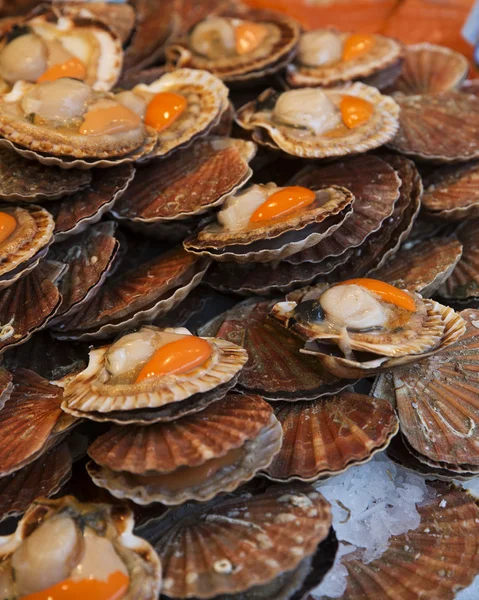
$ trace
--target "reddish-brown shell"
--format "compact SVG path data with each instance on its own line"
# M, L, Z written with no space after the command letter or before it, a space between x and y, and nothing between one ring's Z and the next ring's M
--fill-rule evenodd
M13 378L12 374L2 367L0 367L0 410L3 408L6 402L10 398L13 388Z
M377 452L385 449L398 430L399 424L393 408L389 402L358 394L344 393L333 397L306 402L294 403L275 403L275 414L283 428L283 444L282 449L265 472L270 479L285 481L295 479L310 481L337 474L352 466L366 462Z
M457 236L463 247L462 257L451 275L439 290L438 294L443 298L459 302L474 302L479 296L479 220L475 220L462 224L457 230Z

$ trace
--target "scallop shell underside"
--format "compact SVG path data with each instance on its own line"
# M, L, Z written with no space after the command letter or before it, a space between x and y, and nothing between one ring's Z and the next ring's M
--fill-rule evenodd
M455 269L438 292L441 297L453 302L464 303L475 301L479 296L479 220L464 223L456 231L459 240L463 245L463 251L462 256Z

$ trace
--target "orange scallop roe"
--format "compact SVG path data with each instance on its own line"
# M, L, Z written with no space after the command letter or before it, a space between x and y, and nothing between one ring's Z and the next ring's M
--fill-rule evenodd
M250 223L260 223L286 216L313 203L316 198L315 192L307 188L300 186L289 186L272 194L268 199L255 210L250 219Z
M359 278L355 279L347 280L336 285L357 285L369 290L386 302L393 304L408 311L412 312L416 312L416 305L414 300L410 294L405 291L382 281L369 278Z
M98 107L94 107L86 113L84 120L79 130L82 135L96 136L100 135L115 134L131 131L139 127L141 120L138 114L123 105L119 104L106 108Z
M46 70L37 80L38 83L51 82L61 78L69 78L78 79L84 81L87 75L87 71L86 67L82 61L76 57L72 57L64 63L55 65Z
M374 106L369 102L361 98L354 96L344 95L340 103L340 109L344 125L350 129L353 129L360 126L369 121L374 111Z
M3 243L15 230L17 226L17 222L14 217L9 214L4 212L0 212L0 243Z
M236 27L235 32L235 45L237 54L242 55L248 54L257 49L267 36L268 32L266 27L258 23L246 21Z
M128 590L129 584L129 577L120 571L117 571L109 575L107 581L87 579L77 581L70 579L65 580L46 589L23 597L23 600L77 600L81 599L96 600L121 600L125 595Z
M375 36L364 34L354 34L348 37L343 48L343 60L347 61L358 58L368 53L372 49L375 44Z
M208 360L212 353L212 346L205 340L195 336L186 336L183 338L166 344L158 349L144 366L136 379L136 384L148 378L174 374L182 374L190 371L195 368L200 366Z
M179 118L185 110L187 106L187 102L186 98L178 94L167 92L162 92L155 95L148 105L145 116L145 124L150 126L160 132L167 128Z

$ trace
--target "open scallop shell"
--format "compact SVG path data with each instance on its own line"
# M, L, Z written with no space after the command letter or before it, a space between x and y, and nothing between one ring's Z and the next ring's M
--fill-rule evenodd
M169 223L174 220L181 220L202 214L221 204L227 196L234 193L249 180L253 173L248 164L254 156L256 147L252 143L237 139L223 138L206 138L197 141L188 149L160 162L156 161L144 167L140 167L135 178L128 191L116 205L113 213L116 218L122 220L132 220L144 223Z
M93 18L103 22L119 37L122 44L127 42L135 26L136 16L134 8L130 4L103 2L82 2L68 3L62 4L62 9L69 14L77 14L81 17Z
M159 555L164 571L163 593L170 598L212 598L222 594L238 594L256 586L261 586L271 582L279 575L297 568L304 559L314 554L319 544L327 538L331 524L330 506L321 495L309 485L276 486L259 495L237 493L220 497L206 504L188 504L184 507L144 526L140 531L154 546ZM243 552L246 544L249 552Z
M412 531L390 538L386 552L379 558L366 564L354 553L344 557L342 561L348 572L348 586L344 595L344 600L376 600L379 589L383 600L394 600L401 597L410 599L427 598L433 590L435 600L452 600L460 589L469 586L479 571L479 509L476 502L466 491L440 484L429 487L430 492L425 503L417 508L421 518L419 527Z
M443 167L434 171L425 178L422 205L423 210L427 216L443 220L454 221L479 217L479 162L472 162L464 165Z
M431 297L438 289L451 275L462 256L462 244L455 238L448 238L439 237L425 241L421 241L411 246L407 242L399 252L379 269L372 272L370 276L376 279L382 280L402 289L406 289L411 292L417 292L426 297Z
M166 54L168 63L176 68L183 67L207 70L228 83L242 82L259 79L277 72L289 63L296 50L300 35L300 24L285 15L275 12L259 10L246 11L226 13L221 14L221 17L247 19L245 20L261 23L269 29L270 33L262 44L252 53L236 56L230 56L219 59L210 59L197 53L190 47L188 35L176 41L167 48Z
M316 201L308 207L293 213L283 219L266 222L262 226L238 231L225 229L217 222L207 226L195 236L186 240L183 245L190 252L208 256L222 262L230 260L238 263L257 262L268 262L284 258L318 243L337 229L350 214L354 197L345 187L333 186L316 191Z
M95 461L87 465L88 472L96 484L109 490L117 498L128 498L139 504L158 502L169 505L179 505L189 500L208 501L220 493L232 491L245 482L253 478L258 471L267 467L281 446L282 430L269 405L257 396L246 396L230 394L225 399L194 415L177 421L148 427L118 428L104 435L89 448L89 454ZM167 474L181 479L183 473L187 479L189 472L194 473L195 466L212 464L221 457L228 462L206 476L201 476L194 483L171 487L163 476ZM227 459L230 451L236 451L235 458ZM175 456L172 461L170 450L174 447ZM123 447L130 456L121 455ZM116 436L119 441L117 446L113 440ZM156 455L149 461L146 457Z
M229 107L228 96L229 90L218 78L206 71L187 69L180 69L171 73L167 73L151 84L140 84L135 88L140 92L154 94L169 92L181 95L187 100L187 106L181 116L165 129L157 133L157 145L147 158L164 157L181 147L188 145L198 138L207 135L215 125L217 125L222 115Z
M269 400L284 400L288 401L309 400L336 393L349 384L330 375L314 360L300 354L302 343L282 330L274 327L266 320L272 305L271 301L259 299L250 299L221 315L200 329L201 335L216 336L244 346L248 354L249 358L239 377L239 388L248 393L257 393Z
M174 249L130 270L124 271L109 278L94 297L88 302L72 317L55 326L55 335L61 339L104 339L124 330L129 329L162 316L179 304L200 282L209 264L207 260L199 258L180 249Z
M340 473L352 466L366 462L372 458L375 453L385 449L398 430L399 424L392 406L385 400L375 399L359 394L343 393L334 397L299 403L275 403L275 414L283 429L283 444L281 449L265 472L268 478L279 481L289 481L295 479L310 481Z
M18 525L16 530L13 534L0 538L0 559L5 562L21 544L23 540L33 533L41 524L61 513L66 514L78 524L79 530L83 531L86 526L90 528L99 536L108 539L127 569L129 576L129 587L122 599L127 600L151 600L158 597L161 585L161 565L157 555L149 544L145 540L133 535L134 519L131 510L125 506L87 503L83 504L79 502L72 496L67 496L53 500L38 499L30 507Z
M479 158L479 98L470 94L456 91L450 91L431 95L397 96L396 100L400 107L399 130L394 139L388 144L392 149L415 158L443 163L466 161Z
M389 93L399 93L407 95L430 94L452 90L460 87L469 72L469 63L465 56L444 46L427 43L421 43L406 46L401 75L387 91Z
M375 88L359 83L323 90L333 104L338 105L343 95L356 96L369 102L374 105L374 112L370 120L363 125L354 129L345 129L343 136L314 135L294 127L277 123L273 119L272 108L279 94L271 88L263 92L258 99L243 106L237 113L236 121L242 128L253 132L253 140L262 145L281 150L291 155L304 158L316 158L339 157L368 151L379 147L393 139L398 129L399 107L391 97L384 96Z
M403 52L401 44L395 40L378 34L373 34L374 46L367 54L348 61L341 60L331 65L314 67L301 64L298 58L287 67L287 83L292 87L325 87L338 85L357 80L362 80L377 75L382 71L401 64ZM341 39L342 44L352 34L348 33L337 32L337 36ZM398 75L400 70L396 69Z

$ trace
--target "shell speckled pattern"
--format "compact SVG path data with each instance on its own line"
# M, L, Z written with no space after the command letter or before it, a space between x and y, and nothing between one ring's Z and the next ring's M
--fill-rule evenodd
M184 241L183 246L189 252L210 257L219 262L231 261L240 263L259 262L269 262L282 259L318 243L337 229L350 214L354 197L348 189L337 186L316 190L316 200L311 204L300 211L296 211L282 219L273 219L255 227L229 230L217 222L208 225L193 236ZM275 192L274 184L270 188L263 186L267 193Z
M467 161L479 158L479 98L473 95L457 91L451 91L430 95L399 96L395 98L400 107L399 130L389 146L394 150L414 158L442 163Z
M394 536L389 539L389 547L381 557L367 564L353 553L344 558L342 562L348 572L348 586L344 595L344 600L373 600L379 596L385 600L426 598L434 590L434 600L453 600L459 590L470 585L479 570L478 534L479 530L479 509L475 500L465 491L441 484L430 486L426 502L417 508L421 519L419 527L402 535Z
M134 522L133 512L125 506L107 504L81 503L72 496L65 496L52 500L41 498L34 501L11 535L0 538L1 553L0 558L3 569L5 564L11 565L12 554L21 547L22 543L40 527L48 524L49 520L61 515L65 518L72 520L77 529L83 547L89 548L83 539L88 534L90 539L103 538L102 550L108 554L108 541L116 558L122 562L128 578L128 585L123 595L123 600L151 600L158 597L162 579L161 565L157 555L149 543L133 534ZM29 577L35 577L35 567L38 563L34 563L28 571ZM78 565L78 559L73 561L73 565ZM51 545L58 541L56 537ZM72 566L67 572L71 572Z
M322 66L303 65L299 56L287 68L287 83L292 87L325 87L334 86L357 80L364 80L378 75L383 71L397 66L402 62L403 50L402 45L394 39L377 34L370 36L373 40L373 46L367 53L350 60L342 60ZM330 33L336 34L342 45L352 33L336 32L329 30L318 30Z
M163 568L163 593L170 598L212 598L222 594L237 594L256 586L261 586L269 583L282 573L292 571L306 558L314 554L319 544L327 538L331 524L331 509L325 498L311 487L304 485L276 486L259 495L235 493L218 498L206 504L189 504L162 519L147 524L140 531L158 552ZM294 528L285 524L295 522ZM249 551L243 552L246 543Z
M369 121L353 129L344 128L341 135L328 136L327 133L315 135L306 130L276 122L273 116L273 109L280 95L272 89L265 90L256 100L245 105L237 112L236 121L243 129L252 132L253 141L298 157L311 159L320 158L338 157L365 152L379 147L393 139L398 130L399 107L391 97L384 96L375 88L359 83L324 90L324 94L337 107L344 95L355 96L373 105L374 111Z
M221 204L227 197L245 184L253 174L248 164L254 156L256 147L252 143L237 139L208 137L197 141L191 147L160 162L154 162L144 167L139 167L135 178L128 190L114 208L113 215L120 220L131 220L148 223L162 222L167 223L174 220L181 220L202 214Z
M427 216L436 219L451 221L459 221L479 217L479 162L471 162L463 165L443 167L432 172L424 179L424 192L422 202L422 209Z
M72 317L55 326L55 335L61 339L76 339L81 341L89 339L104 339L123 331L165 315L187 297L188 293L200 283L209 264L207 260L199 258L180 249L174 249L125 272L123 271L107 279L97 294Z
M247 351L249 359L241 373L238 382L241 392L256 393L271 401L280 400L291 401L310 400L336 393L347 386L349 382L342 381L327 373L316 360L300 354L302 343L285 332L272 326L267 320L267 316L273 304L271 301L262 299L249 299L200 328L200 335L215 336L243 346Z
M343 393L336 396L307 402L294 403L276 403L274 407L276 417L283 427L283 446L264 473L268 478L279 481L288 481L296 479L303 481L312 481L340 473L352 466L366 462L376 453L385 449L398 430L399 424L393 408L387 401L351 393Z
M431 297L438 289L451 275L462 256L462 243L455 238L448 238L438 237L412 244L406 243L399 252L379 269L371 272L370 276L411 292L417 292L426 297Z
M469 63L465 56L447 47L428 43L419 43L405 46L404 60L401 72L397 80L387 89L387 93L396 93L408 95L425 94L433 94L459 88L466 78L469 71Z
M166 51L168 64L174 68L185 67L208 70L224 81L232 84L254 80L262 79L279 71L288 63L294 54L300 37L300 24L283 14L276 12L260 10L251 11L222 12L220 16L229 20L234 19L240 19L255 23L268 29L268 34L261 44L253 51L243 54L213 58L209 58L196 52L190 43L190 36L192 32L176 41Z

